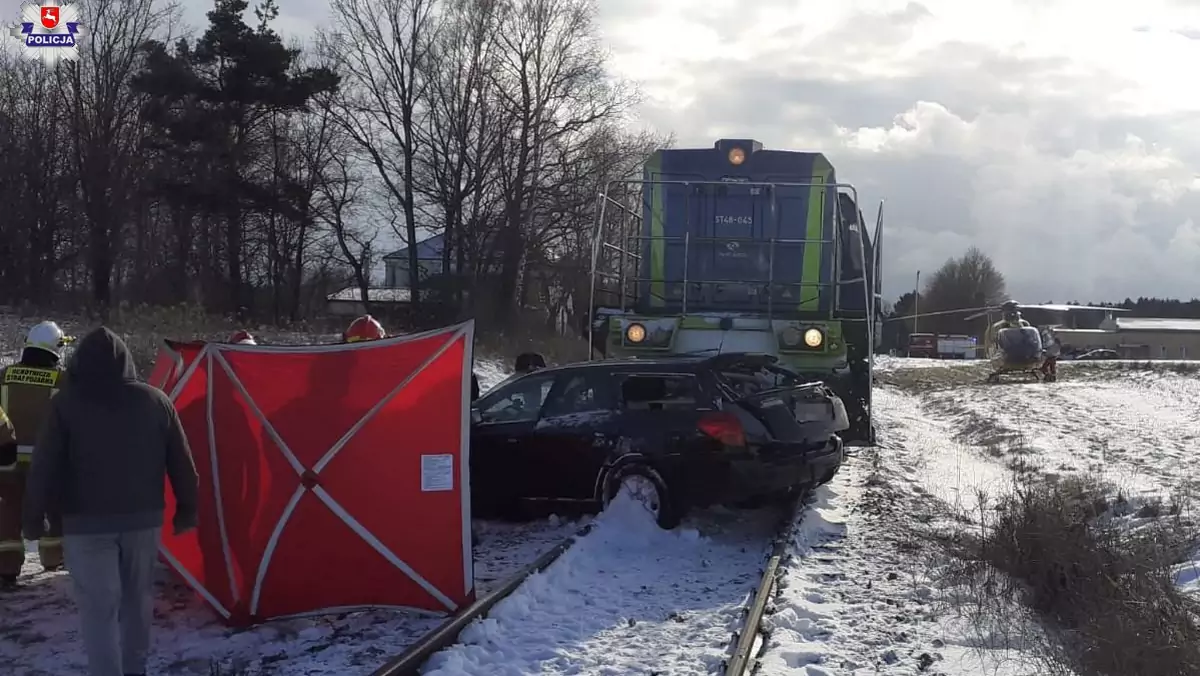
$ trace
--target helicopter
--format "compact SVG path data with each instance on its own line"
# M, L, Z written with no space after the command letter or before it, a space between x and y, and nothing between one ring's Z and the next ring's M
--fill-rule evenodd
M1110 313L1128 311L1121 308L1098 306L1066 304L1021 304L1011 299L996 305L940 311L890 318L884 321L894 321L955 314L968 314L962 320L967 321L1000 314L1000 320L990 323L984 341L984 347L991 370L985 382L995 384L1001 382L1001 377L1008 374L1027 375L1035 381L1053 382L1057 377L1050 375L1044 375L1041 370L1046 358L1043 342L1043 331L1021 316L1021 309L1032 309L1058 313L1064 313L1075 310L1096 310ZM1051 331L1058 325L1048 325L1044 328Z

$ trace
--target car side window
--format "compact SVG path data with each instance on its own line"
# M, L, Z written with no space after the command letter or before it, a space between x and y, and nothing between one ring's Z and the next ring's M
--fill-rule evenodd
M671 374L655 375L630 375L621 383L621 397L622 407L627 410L686 410L695 409L698 404L699 389L696 377L690 374Z
M544 376L529 376L518 381L480 402L481 423L502 423L536 421L555 380L555 375L549 374Z
M613 397L610 390L612 381L607 373L578 373L560 381L561 386L555 389L542 412L543 417L557 416L612 409Z

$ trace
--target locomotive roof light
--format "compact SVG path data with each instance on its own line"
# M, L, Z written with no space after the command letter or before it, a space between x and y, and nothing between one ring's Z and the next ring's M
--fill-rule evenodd
M735 166L741 165L745 160L745 150L735 147L728 152L728 161Z

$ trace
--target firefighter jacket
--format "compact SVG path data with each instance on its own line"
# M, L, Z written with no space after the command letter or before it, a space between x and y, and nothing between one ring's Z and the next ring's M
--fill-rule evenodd
M47 367L30 366L19 362L0 369L0 408L6 412L15 431L18 448L18 463L28 466L31 461L33 449L52 398L65 383L66 372L59 366Z

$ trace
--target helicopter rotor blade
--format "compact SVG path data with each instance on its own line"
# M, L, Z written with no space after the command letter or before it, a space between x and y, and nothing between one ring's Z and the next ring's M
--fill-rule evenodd
M975 307L973 308L964 308L949 310L919 313L898 317L890 317L885 319L884 322L898 321L936 316L941 316L973 312L978 313L982 310L982 314L977 314L964 319L969 319L979 316L983 316L988 311L996 309L991 307Z

